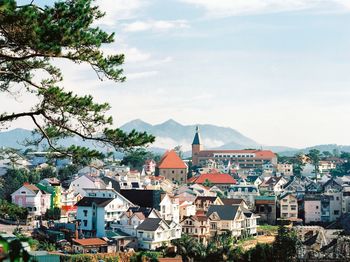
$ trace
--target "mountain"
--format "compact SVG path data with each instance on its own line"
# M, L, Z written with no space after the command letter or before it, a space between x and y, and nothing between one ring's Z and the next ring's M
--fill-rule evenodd
M206 124L190 125L183 125L171 119L159 124L153 125L139 119L136 119L129 122L120 127L123 131L129 132L134 129L138 131L145 131L157 137L155 143L150 146L150 149L156 153L161 154L166 150L181 145L186 157L191 155L191 146L197 125L200 130L201 138L205 148L210 149L243 149L250 148L270 150L284 156L291 156L301 152L306 153L312 149L317 149L321 151L328 151L332 152L335 150L339 152L343 151L350 152L350 146L332 144L322 145L318 145L301 149L282 146L270 146L262 145L250 138L245 136L238 131L232 128ZM0 147L9 147L23 149L25 139L31 138L31 131L25 129L17 128L12 130L0 132ZM97 147L95 142L88 142L84 141L78 137L72 137L61 140L60 144L64 146L68 146L73 144L81 146L86 146L104 151L106 150L105 148Z
M160 124L152 125L138 119L129 122L120 127L123 131L130 131L134 129L138 131L145 131L156 136L156 141L152 146L160 148L172 148L178 145L181 145L184 151L190 150L196 127L198 126L200 130L202 141L206 148L218 148L230 144L234 144L235 148L259 147L258 143L252 139L245 136L236 130L229 128L206 124L190 125L183 125L172 119L170 119Z

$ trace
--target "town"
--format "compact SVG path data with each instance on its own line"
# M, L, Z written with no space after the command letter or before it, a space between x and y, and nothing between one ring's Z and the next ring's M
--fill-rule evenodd
M294 229L300 242L297 256L301 258L320 259L349 259L349 253L338 253L338 249L349 250L350 190L350 176L338 172L349 165L350 153L335 154L313 150L306 154L301 154L291 157L281 157L269 150L250 149L244 150L206 150L203 146L199 128L196 129L192 145L192 157L183 160L178 148L168 150L156 161L146 155L139 170L123 164L121 160L108 158L101 160L96 159L74 171L72 160L66 157L50 156L45 152L28 152L23 155L10 150L2 150L1 170L4 199L1 203L0 232L3 239L12 241L19 237L42 243L34 247L27 243L23 247L37 259L49 256L59 259L59 255L68 256L78 254L98 254L113 255L141 251L177 252L182 239L186 236L205 246L218 236L229 233L232 238L250 243L272 243L276 236L278 225ZM13 179L19 183L20 177L14 172L37 173L42 177L33 178L29 176L25 182L10 192L6 189L12 188ZM37 183L27 182L37 179Z
M350 145L348 132L350 123L343 117L350 114L349 34L350 10L349 0L176 0L172 1L142 0L0 0L0 262L172 262L350 262Z

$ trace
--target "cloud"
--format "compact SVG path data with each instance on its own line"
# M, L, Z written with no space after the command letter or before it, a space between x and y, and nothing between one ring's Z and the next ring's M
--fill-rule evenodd
M96 6L99 6L100 10L106 13L104 17L97 22L103 25L112 26L116 24L118 20L128 19L135 18L139 12L142 8L148 5L148 1L142 0L96 0Z
M350 9L350 0L222 0L218 1L208 0L179 0L182 2L206 9L209 16L216 16L221 17L238 15L255 14L269 13L290 11L307 10L311 9L322 10L330 10L334 9L339 10Z
M130 73L126 74L127 79L129 80L133 80L142 78L146 78L154 76L158 74L158 71L144 71L146 72L142 72Z
M150 20L146 21L136 21L132 23L126 24L124 25L124 29L122 29L126 32L136 32L152 30L153 31L165 31L173 29L182 28L188 28L189 26L188 22L185 20Z

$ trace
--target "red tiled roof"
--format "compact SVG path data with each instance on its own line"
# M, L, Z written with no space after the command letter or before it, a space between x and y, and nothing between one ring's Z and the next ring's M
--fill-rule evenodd
M73 239L73 243L74 242L82 246L98 246L107 245L107 242L99 238L88 238L86 239Z
M228 174L212 173L208 173L210 174L202 174L196 177L193 177L187 182L192 183L202 184L207 180L209 180L210 183L215 184L235 184L237 183L235 179L231 176Z
M174 150L169 150L171 151L167 151L163 156L158 165L158 168L163 169L186 169L187 167L187 166L176 153Z

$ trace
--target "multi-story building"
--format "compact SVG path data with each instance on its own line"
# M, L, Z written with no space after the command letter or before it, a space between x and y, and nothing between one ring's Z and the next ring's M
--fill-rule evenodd
M297 197L293 194L288 192L283 194L282 193L279 197L280 211L280 218L283 219L294 221L297 220L298 216L298 206Z
M163 176L173 182L180 183L178 184L183 184L187 182L187 176L188 168L185 162L181 160L181 159L176 153L174 150L170 150L165 153L157 166L156 171L157 175Z
M202 144L198 126L196 132L192 145L192 162L194 166L200 166L205 165L210 158L216 162L229 162L235 165L239 166L240 169L262 169L264 164L270 163L275 166L277 163L277 156L272 151L268 150L205 150Z
M161 202L160 203L160 213L163 219L169 221L173 221L177 223L179 223L179 199L175 197L171 197L167 194L165 194Z
M112 189L91 189L86 191L87 196L83 198L76 204L77 208L77 212L76 217L78 221L80 221L79 229L83 231L86 236L95 237L105 237L105 226L119 220L121 215L130 208L134 206L131 202L121 195Z
M281 175L290 176L294 175L293 174L293 166L292 164L284 163L278 163L277 165L276 172Z
M321 222L321 196L319 195L305 195L304 198L304 219L306 224L313 223ZM330 212L325 210L323 215L327 216L326 212Z
M231 175L223 173L220 173L213 171L211 173L207 173L198 175L190 178L187 182L201 185L205 185L207 183L213 186L215 185L217 187L221 190L226 190L230 188L230 186L237 184L237 182Z
M208 241L210 237L210 221L208 217L203 215L192 215L194 216L184 217L184 218L181 222L182 229L182 233L189 235L192 237L196 238L200 243L207 244Z
M16 204L21 207L27 208L30 215L36 216L40 216L45 214L46 210L50 208L51 204L51 194L48 193L40 189L36 186L32 184L26 182L17 190L11 194L12 203Z
M255 211L254 213L259 216L259 223L262 224L266 223L272 225L276 224L276 197L274 196L257 196L255 199Z
M209 196L197 196L197 197L194 202L197 211L201 211L205 213L206 213L211 205L223 205L223 203L219 197Z

